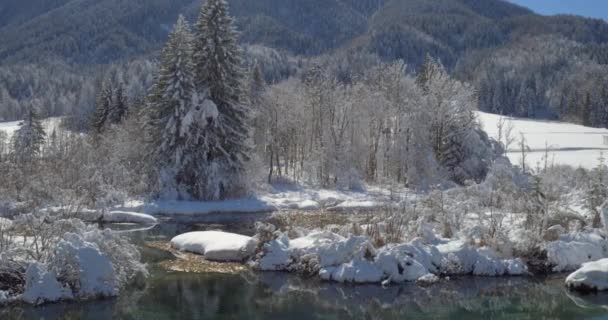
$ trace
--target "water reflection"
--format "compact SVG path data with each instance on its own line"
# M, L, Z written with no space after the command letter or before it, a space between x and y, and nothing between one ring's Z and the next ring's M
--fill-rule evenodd
M292 320L303 319L570 319L601 318L608 313L602 306L608 302L608 295L603 294L583 297L570 295L562 288L561 279L540 279L518 278L503 279L481 278L465 278L448 281L428 287L420 287L413 284L385 288L375 285L355 286L331 284L282 273L249 273L241 275L197 274L173 273L155 269L149 285L145 290L129 292L117 299L78 304L64 304L44 306L39 308L15 308L0 312L1 319L288 319Z

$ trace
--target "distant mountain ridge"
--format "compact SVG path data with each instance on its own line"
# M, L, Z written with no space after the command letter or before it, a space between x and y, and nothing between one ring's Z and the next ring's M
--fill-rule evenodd
M577 30L589 35L584 40L599 42L608 40L608 24L578 17L544 17L536 15L529 10L502 0L250 0L230 0L231 11L237 18L244 42L255 43L286 50L294 54L315 55L348 46L354 41L370 50L388 58L405 58L416 64L426 52L434 53L450 64L458 60L463 51L495 46L512 39L513 35L529 33L561 32L575 39ZM169 27L175 21L178 14L183 13L193 22L202 0L7 0L0 4L0 62L34 62L51 57L78 64L90 64L105 63L156 51L165 39ZM555 20L565 24L563 28L553 27ZM417 49L400 50L399 45Z

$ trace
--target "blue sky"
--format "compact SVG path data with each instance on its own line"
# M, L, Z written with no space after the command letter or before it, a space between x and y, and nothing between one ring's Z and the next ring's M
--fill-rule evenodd
M527 7L540 14L546 15L563 14L573 14L597 18L601 18L608 21L608 0L508 0L514 3Z

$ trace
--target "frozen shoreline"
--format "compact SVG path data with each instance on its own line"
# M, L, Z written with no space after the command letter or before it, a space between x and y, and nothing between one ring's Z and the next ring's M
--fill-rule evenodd
M370 187L363 191L347 191L309 188L304 187L291 188L275 188L267 192L261 192L246 198L204 202L200 201L168 201L158 200L149 202L138 200L129 201L123 205L112 208L112 210L137 212L155 216L167 217L174 216L188 216L207 215L221 213L268 213L285 210L299 210L303 211L324 210L336 212L354 210L376 209L388 206L398 206L401 201L417 196L414 192L405 188L396 188L392 190L388 188Z

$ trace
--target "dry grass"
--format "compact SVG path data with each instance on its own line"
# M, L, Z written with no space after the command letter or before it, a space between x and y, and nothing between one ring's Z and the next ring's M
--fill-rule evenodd
M288 227L301 227L309 229L324 229L329 226L339 225L340 226L346 225L350 223L349 214L336 212L328 212L324 210L309 212L297 211L275 214L268 222L273 224L282 230Z
M167 242L155 241L153 242L146 242L145 245L152 248L170 252L178 258L176 259L163 261L159 263L159 266L170 271L192 273L210 273L233 274L240 274L250 270L245 264L230 262L217 262L205 260L203 256L194 254L181 252L171 247L171 245Z

